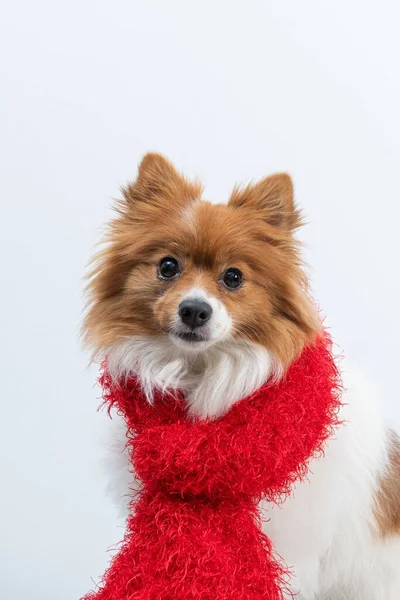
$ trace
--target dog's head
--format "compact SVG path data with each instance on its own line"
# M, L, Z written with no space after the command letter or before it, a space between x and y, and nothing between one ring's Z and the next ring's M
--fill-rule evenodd
M319 321L306 293L306 285L294 233L302 222L293 200L293 189L290 177L285 174L272 175L255 184L234 190L227 204L212 204L201 199L202 189L199 183L186 181L164 157L148 153L141 162L137 179L123 190L123 197L117 205L117 218L111 222L105 248L96 256L89 284L90 305L84 326L85 339L97 351L108 350L123 341L134 338L149 339L188 354L208 353L215 345L248 343L267 350L283 367L287 366L319 329Z

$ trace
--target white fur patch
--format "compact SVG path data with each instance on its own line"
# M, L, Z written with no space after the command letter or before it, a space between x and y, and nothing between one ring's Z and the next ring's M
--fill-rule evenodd
M156 389L164 391L179 389L185 393L191 414L203 417L218 417L231 407L236 401L249 395L261 386L270 377L279 378L281 370L268 351L259 345L227 339L208 348L206 352L192 350L188 352L185 348L177 347L168 336L153 337L141 336L131 336L108 350L110 374L117 379L130 374L136 375L140 380L143 390L150 402Z
M272 540L275 550L283 557L293 572L292 590L300 600L398 600L400 596L400 536L385 540L379 539L374 511L374 503L381 476L388 463L388 438L383 421L379 403L360 375L352 373L344 376L346 389L340 416L346 421L328 443L325 456L311 461L308 479L296 485L290 497L280 506L263 502L260 507L265 521L264 528L267 534Z
M181 212L182 216L182 220L184 221L186 226L193 231L196 231L196 214L197 208L201 202L205 201L201 198L197 198L185 207Z
M381 475L388 466L388 439L380 411L380 405L360 376L345 377L346 391L341 415L346 422L327 445L325 456L311 461L309 477L296 485L290 497L280 506L263 502L260 506L263 528L271 539L276 552L283 558L293 574L292 589L298 600L398 600L400 596L400 536L379 540L374 515L374 500ZM254 386L261 369L257 366L263 354L258 355L258 348L232 348L230 350L216 347L207 352L208 360L203 375L210 369L211 377L203 389L212 391L210 397L215 405L224 406L220 394L212 395L214 383L220 383L225 393L230 385L235 397L235 386L244 378L253 378ZM151 339L129 339L111 352L113 364L119 373L128 372L133 363L144 374L146 370L145 360L150 359L152 365L147 374L149 378L151 369L157 370L168 356L174 366L171 370L174 374L192 372L166 337L163 349ZM127 504L126 494L134 476L128 472L128 459L126 451L120 454L126 440L122 429L120 433L120 450L117 454L117 468L111 470L115 486L115 495L125 509ZM242 356L247 367L253 365L249 372L242 368L238 374L232 366ZM146 357L140 366L134 357L143 353ZM204 402L199 401L200 410L204 410ZM227 365L221 356L226 353ZM192 385L196 378L193 370Z

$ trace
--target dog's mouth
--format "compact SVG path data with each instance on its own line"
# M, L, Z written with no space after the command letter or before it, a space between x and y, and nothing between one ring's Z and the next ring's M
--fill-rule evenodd
M192 343L208 341L206 337L200 335L194 331L187 332L183 332L177 331L179 332L172 332L173 335L184 341Z
M177 343L182 342L186 345L194 346L199 345L210 342L210 339L206 332L201 332L184 330L179 328L168 328L167 332L171 338L177 342Z

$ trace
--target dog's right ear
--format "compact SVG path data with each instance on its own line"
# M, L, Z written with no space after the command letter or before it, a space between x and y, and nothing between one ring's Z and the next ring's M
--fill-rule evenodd
M124 198L131 207L139 209L148 206L156 207L168 204L175 206L192 200L201 195L201 188L198 183L188 182L175 168L170 161L160 154L154 153L148 153L143 158L139 166L138 175L136 181L128 185L123 191Z
M171 187L178 187L184 183L183 177L179 174L175 168L165 157L160 154L154 153L148 153L143 158L139 166L138 175L136 182L136 187L140 189L150 197L163 193Z

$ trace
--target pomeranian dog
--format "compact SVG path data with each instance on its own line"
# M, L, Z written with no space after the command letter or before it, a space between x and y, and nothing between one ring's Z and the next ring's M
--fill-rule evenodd
M202 199L201 183L188 181L162 156L150 153L142 159L136 181L126 187L116 207L117 215L110 225L104 249L95 257L88 287L89 306L84 325L85 340L96 356L108 355L110 373L116 378L134 373L151 403L154 390L182 389L191 414L214 419L272 378L278 380L306 345L311 343L322 327L318 313L310 298L295 233L303 221L294 203L292 182L288 174L276 174L243 188L235 188L227 204L212 204ZM299 483L281 506L260 502L265 531L292 572L291 590L302 600L400 600L400 442L395 433L385 428L378 404L360 378L345 373L345 390L341 417L344 423L327 446L324 457L311 460L308 479ZM121 499L129 490L128 458L112 469L118 484L115 494ZM125 438L122 432L118 454L123 457Z

